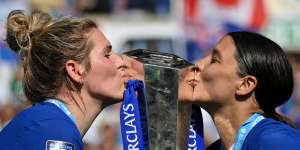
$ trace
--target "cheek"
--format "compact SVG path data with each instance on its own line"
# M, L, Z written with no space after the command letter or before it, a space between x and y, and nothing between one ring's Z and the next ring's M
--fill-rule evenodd
M204 69L203 70L201 73L201 77L203 84L204 86L205 84L205 87L209 86L213 86L213 85L216 79L217 81L218 77L219 79L220 73L219 71L221 71L216 69L218 68L208 67Z
M91 68L87 74L86 78L86 82L88 90L89 91L94 95L100 95L106 97L111 97L118 96L118 97L122 96L123 89L122 91L121 75L117 69L111 61L99 61L96 63L92 64Z
M219 100L231 98L234 94L233 92L234 88L234 81L233 81L230 73L225 71L227 71L228 70L223 70L219 68L218 70L216 69L204 70L202 73L203 91L205 91L207 95L208 99L210 99L214 101L219 101Z
M117 75L118 71L115 66L111 61L105 60L101 60L103 61L98 61L93 64L90 65L92 65L91 68L90 72L93 77L100 80L104 80L102 81L104 82L109 79L112 78L113 78Z
M100 69L101 71L99 75L102 78L100 82L103 84L104 88L113 90L117 91L120 86L122 78L120 73L114 64L110 63L110 65L102 65L102 69Z

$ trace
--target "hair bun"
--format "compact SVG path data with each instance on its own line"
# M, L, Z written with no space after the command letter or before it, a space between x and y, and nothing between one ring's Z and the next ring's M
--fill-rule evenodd
M10 12L7 18L7 41L11 49L12 49L17 52L21 50L22 49L30 49L31 45L31 43L29 33L29 25L30 17L25 14L25 11L21 10L15 10L11 12Z
M8 46L9 44L10 48L17 52L19 52L20 51L22 56L27 56L28 51L30 51L34 41L31 39L38 39L38 35L41 33L44 28L52 19L50 15L46 13L37 10L33 11L32 11L31 15L27 15L24 10L14 10L12 11L11 11L7 18L7 35L6 35ZM39 34L34 34L37 33Z
M11 12L10 11L10 15L9 13L7 20L8 18L8 27L11 27L12 30L16 32L25 31L23 30L28 30L29 28L29 18L25 13L25 11L21 10L15 10Z

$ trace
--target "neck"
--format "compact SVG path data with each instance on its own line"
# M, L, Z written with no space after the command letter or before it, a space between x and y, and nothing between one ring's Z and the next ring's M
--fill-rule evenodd
M76 125L79 130L82 137L83 137L88 130L91 125L100 112L102 111L104 107L101 100L95 100L89 97L90 98L86 98L86 96L84 99L79 95L77 93L73 93L72 92L73 96L69 96L72 94L64 95L59 95L58 98L62 100L71 113L75 120Z
M247 100L249 101L237 102L233 104L227 105L221 107L213 114L212 115L217 128L221 139L223 144L225 145L226 149L228 149L233 145L235 137L240 126L244 123L256 112L260 112L260 109L254 105L253 106L254 102L255 101ZM249 102L253 104L249 105Z

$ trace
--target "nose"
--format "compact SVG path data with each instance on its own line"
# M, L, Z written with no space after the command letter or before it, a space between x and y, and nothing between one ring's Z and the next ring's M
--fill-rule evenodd
M201 74L205 68L206 65L209 60L209 57L203 57L205 58L198 60L200 61L197 61L193 68L194 76L195 80L200 80Z
M199 72L202 72L205 66L206 60L207 62L208 57L204 57L206 58L200 59L200 60L196 62L195 66L197 66Z
M121 55L114 53L111 55L111 59L117 68L118 70L123 69L126 67L126 66Z
M131 65L128 59L128 56L124 55L120 55L121 59L122 59L122 63L118 68L122 70L125 70L131 68Z
M190 71L195 73L200 71L200 69L197 65L193 65L190 69Z
M200 73L200 69L198 65L196 64L190 68L190 72L194 73L193 74L194 79L198 81L199 81Z

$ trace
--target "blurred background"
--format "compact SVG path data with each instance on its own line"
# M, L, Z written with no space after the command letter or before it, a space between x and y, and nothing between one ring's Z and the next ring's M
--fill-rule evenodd
M13 116L30 105L25 99L23 94L21 81L22 77L22 71L19 66L18 56L9 49L5 42L5 19L10 11L16 9L21 9L29 11L36 9L42 10L57 16L63 16L68 15L91 18L99 24L99 28L104 32L113 45L113 50L120 53L129 50L139 48L144 48L152 50L172 53L184 58L192 62L200 58L208 52L217 41L227 32L231 31L248 30L260 33L270 38L282 46L288 55L294 69L295 89L293 94L289 101L279 108L278 111L292 119L300 127L300 35L300 0L0 0L0 116L0 130L8 123ZM119 125L119 103L106 109L96 120L84 138L86 145L86 150L121 150L122 148ZM207 113L204 113L205 131L211 142L218 138L216 131Z

